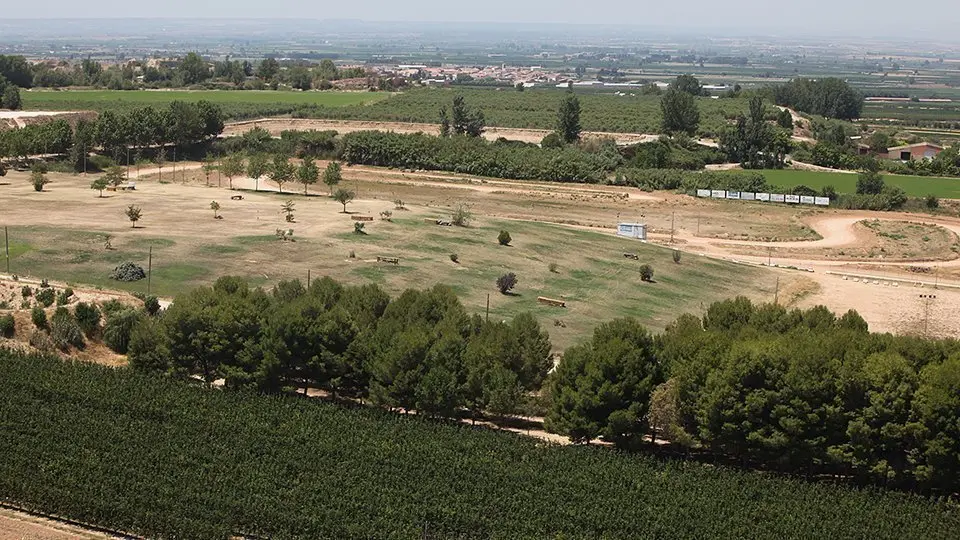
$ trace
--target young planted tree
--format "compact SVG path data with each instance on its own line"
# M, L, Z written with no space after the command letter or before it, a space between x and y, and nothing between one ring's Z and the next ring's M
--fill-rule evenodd
M450 136L451 126L450 121L446 107L441 107L439 115L440 133L440 137L445 138Z
M507 230L501 230L498 236L498 243L503 246L508 246L512 240L511 236Z
M120 186L124 180L124 169L118 166L113 166L108 168L103 177L109 185L116 187Z
M91 189L99 191L99 197L103 198L103 190L108 187L108 182L105 177L101 176L93 180L90 186Z
M342 179L342 172L341 165L337 162L334 161L329 163L323 174L323 181L328 187L330 189L331 195L333 195L334 187L340 183Z
M319 176L319 170L312 157L308 156L302 159L302 161L296 172L297 181L304 185L304 194L308 195L308 186L317 183Z
M581 130L580 117L581 107L577 97L572 91L568 91L561 100L558 112L558 118L556 130L562 140L568 144L575 142L580 139Z
M205 159L202 167L205 177L205 182L208 187L210 184L210 174L217 170L218 166L211 158Z
M269 165L264 154L255 154L249 158L247 165L247 175L255 180L255 191L259 191L259 179L268 172Z
M159 150L154 157L154 161L157 165L158 169L158 181L162 181L162 169L165 162L166 155L166 151L165 147L161 145Z
M333 199L342 204L343 205L343 209L342 213L347 213L346 207L348 203L352 202L355 197L355 193L351 191L342 188L338 188L333 194Z
M295 166L289 162L288 156L277 154L274 157L268 171L270 179L277 183L280 193L282 193L282 185L287 182L291 181L294 177L296 172Z
M462 227L467 227L472 218L472 214L466 204L462 203L458 203L454 208L451 218L451 224Z
M221 208L220 204L216 201L211 201L210 205L210 209L214 212L214 218L216 219L220 219L218 212Z
M654 272L652 268L649 264L644 264L640 266L639 270L641 277L641 281L652 282L653 278Z
M36 170L31 171L30 180L32 184L35 191L39 192L43 191L44 186L50 183L50 181L46 175L46 173L38 169L34 169Z
M282 210L285 214L285 222L295 222L294 218L295 204L293 200L288 200L281 205Z
M125 214L132 223L132 228L136 228L136 224L142 217L142 211L140 206L135 205L131 205L126 209Z
M220 165L220 170L222 174L228 178L229 185L230 189L233 189L232 181L234 177L242 175L244 172L244 165L242 156L238 154L231 154L223 159Z

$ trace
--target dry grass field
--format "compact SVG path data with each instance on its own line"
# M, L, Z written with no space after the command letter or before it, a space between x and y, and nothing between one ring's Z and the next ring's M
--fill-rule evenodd
M905 288L870 289L825 273L829 270L864 272L863 263L882 265L879 271L896 272L887 258L858 256L865 240L902 260L939 259L937 272L946 282L955 263L956 225L935 223L895 214L809 210L795 207L706 200L665 193L651 194L623 187L503 181L446 174L345 167L343 186L358 193L345 215L340 204L326 196L326 185L311 186L307 197L301 185L286 184L283 193L263 178L256 193L252 179L235 178L232 192L226 178L204 177L195 164L179 165L176 173L165 167L161 183L154 171L143 170L134 192L109 192L102 198L88 188L91 176L55 174L43 193L33 192L25 173L11 172L0 186L1 225L9 226L12 244L11 272L110 289L146 292L146 281L124 284L107 278L112 267L129 260L147 267L148 252L153 254L152 292L169 297L187 288L209 283L223 275L241 275L266 288L283 279L329 276L351 283L376 282L391 292L443 283L454 288L472 312L483 314L490 296L490 316L506 318L526 309L539 316L560 351L589 333L599 322L622 316L635 316L654 329L662 328L682 312L698 312L714 300L740 295L802 306L822 303L838 312L857 308L877 331L918 331L905 321L929 316L930 306L915 305L914 292ZM611 234L618 220L648 223L651 243L619 238ZM425 218L449 218L456 204L466 204L474 216L468 228L426 224ZM514 271L520 279L514 295L501 295L494 286L497 276ZM948 311L957 306L959 293L943 290L934 308ZM816 267L814 273L760 267L772 255L780 265ZM123 212L131 204L142 206L143 218L133 229ZM294 223L285 222L280 205L290 199L296 204ZM643 262L654 266L654 283L641 282L638 269ZM541 305L539 295L567 301L567 308ZM371 217L362 234L354 233L354 216ZM276 229L294 229L293 242L277 240ZM499 246L496 235L506 229L513 238L510 246ZM937 334L954 336L958 329L947 323ZM209 205L216 199L223 219L215 219ZM377 262L377 256L400 258L397 265ZM673 249L683 251L679 265L673 261ZM404 200L405 210L395 209L395 200ZM380 219L383 211L392 211L391 220ZM113 249L104 248L108 235Z

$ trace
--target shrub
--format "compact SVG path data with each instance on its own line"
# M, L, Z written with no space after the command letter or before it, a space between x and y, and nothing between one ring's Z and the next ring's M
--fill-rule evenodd
M85 345L82 331L74 317L67 308L60 306L55 312L50 321L50 335L55 345L60 349L66 351L71 345L81 350Z
M0 316L0 336L8 338L12 338L15 333L15 321L13 315L9 314Z
M678 265L681 261L682 255L681 251L677 250L673 250L672 256L673 260Z
M564 145L564 143L560 136L555 132L551 132L543 138L540 144L541 148L562 148Z
M50 307L54 303L55 297L55 292L53 289L47 288L43 289L36 294L36 298L38 302L44 307Z
M104 317L108 318L115 314L130 308L129 307L116 299L112 299L104 303L103 303L101 307Z
M23 286L21 290L21 294L23 298L27 298L31 296L32 296L33 292L31 288L28 286Z
M652 268L649 264L644 264L640 266L639 271L641 276L641 280L648 282L652 281L653 279L654 272Z
M34 325L37 329L46 329L48 324L48 323L45 311L39 306L34 306L31 312L31 318Z
M101 317L100 312L95 304L90 304L81 302L76 305L74 314L77 322L80 328L87 337L93 337L98 331Z
M393 201L395 205L395 209L398 210L406 210L405 203L402 199L397 199Z
M549 263L548 268L551 273L557 273L559 267L557 263L553 262Z
M131 332L134 327L143 319L143 315L137 310L128 308L108 316L103 332L104 342L111 350L120 354L126 354L128 349Z
M506 230L501 230L498 236L498 240L499 244L505 246L509 245L512 240L511 236L510 236L509 232L505 231Z
M44 278L44 279L41 280L40 288L46 288L50 287L48 280Z
M364 232L365 223L361 222L354 222L354 230L353 233L361 235L368 234Z
M117 266L110 275L110 278L118 281L127 282L137 281L146 278L146 274L142 267L131 262L126 262Z
M29 340L29 344L40 351L45 352L50 352L55 351L56 347L52 339L46 332L40 331L36 331L31 336Z
M451 253L450 256L449 255L451 261L455 263L459 263L459 255L455 253Z
M382 220L390 221L392 217L393 212L392 211L388 209L380 212L380 216Z
M454 209L451 220L453 225L464 227L468 226L470 221L472 218L472 214L469 210L468 206L462 203L458 203Z
M939 207L939 198L934 195L930 194L925 197L925 204L928 209L935 209Z
M144 304L145 312L150 316L154 316L159 312L161 307L159 301L157 297L152 295L144 298Z
M74 291L71 288L67 288L60 292L57 296L56 302L58 306L68 305L70 298L74 295Z
M496 283L497 288L502 294L506 294L515 287L518 282L517 276L512 272L500 276L497 278Z

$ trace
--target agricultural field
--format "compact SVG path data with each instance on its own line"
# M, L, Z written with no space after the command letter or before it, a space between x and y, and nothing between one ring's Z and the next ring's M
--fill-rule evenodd
M947 539L953 537L960 524L955 508L916 496L807 482L696 464L613 452L602 448L553 446L511 434L292 397L271 398L240 392L215 392L173 380L141 376L129 371L0 352L0 425L7 436L0 438L0 492L19 505L131 533L154 537L222 538L241 535L265 537L409 538L414 537L503 538L670 537L846 537Z
M819 190L826 186L832 186L840 193L855 193L858 175L853 173L799 170L764 170L763 173L769 183L782 188L789 189L799 185L805 185L815 190ZM924 197L931 194L940 198L951 199L960 199L960 179L956 178L883 174L884 181L888 184L902 188L911 197Z
M371 92L340 92L336 91L312 92L279 91L157 90L122 91L102 90L69 90L59 91L34 90L22 92L24 110L58 110L71 111L94 110L99 112L107 110L120 111L146 106L165 107L169 102L177 100L191 102L206 100L220 105L227 117L233 119L253 118L276 115L284 115L305 107L319 107L332 108L373 103L387 98L390 94Z

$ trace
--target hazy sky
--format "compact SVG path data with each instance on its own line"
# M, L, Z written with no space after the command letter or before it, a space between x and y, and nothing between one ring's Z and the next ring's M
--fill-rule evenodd
M171 17L314 18L318 19L353 18L374 21L563 22L567 23L630 24L659 27L667 30L697 28L722 33L732 30L750 30L767 35L787 31L795 35L808 30L811 34L884 35L927 37L953 37L960 22L960 9L958 0L930 0L917 4L891 0L808 0L800 2L784 2L749 0L688 0L681 2L634 0L575 1L571 0L488 0L474 1L440 0L351 0L347 1L269 0L166 0L159 1L113 0L37 0L30 2L10 2L4 8L4 18L145 17Z

